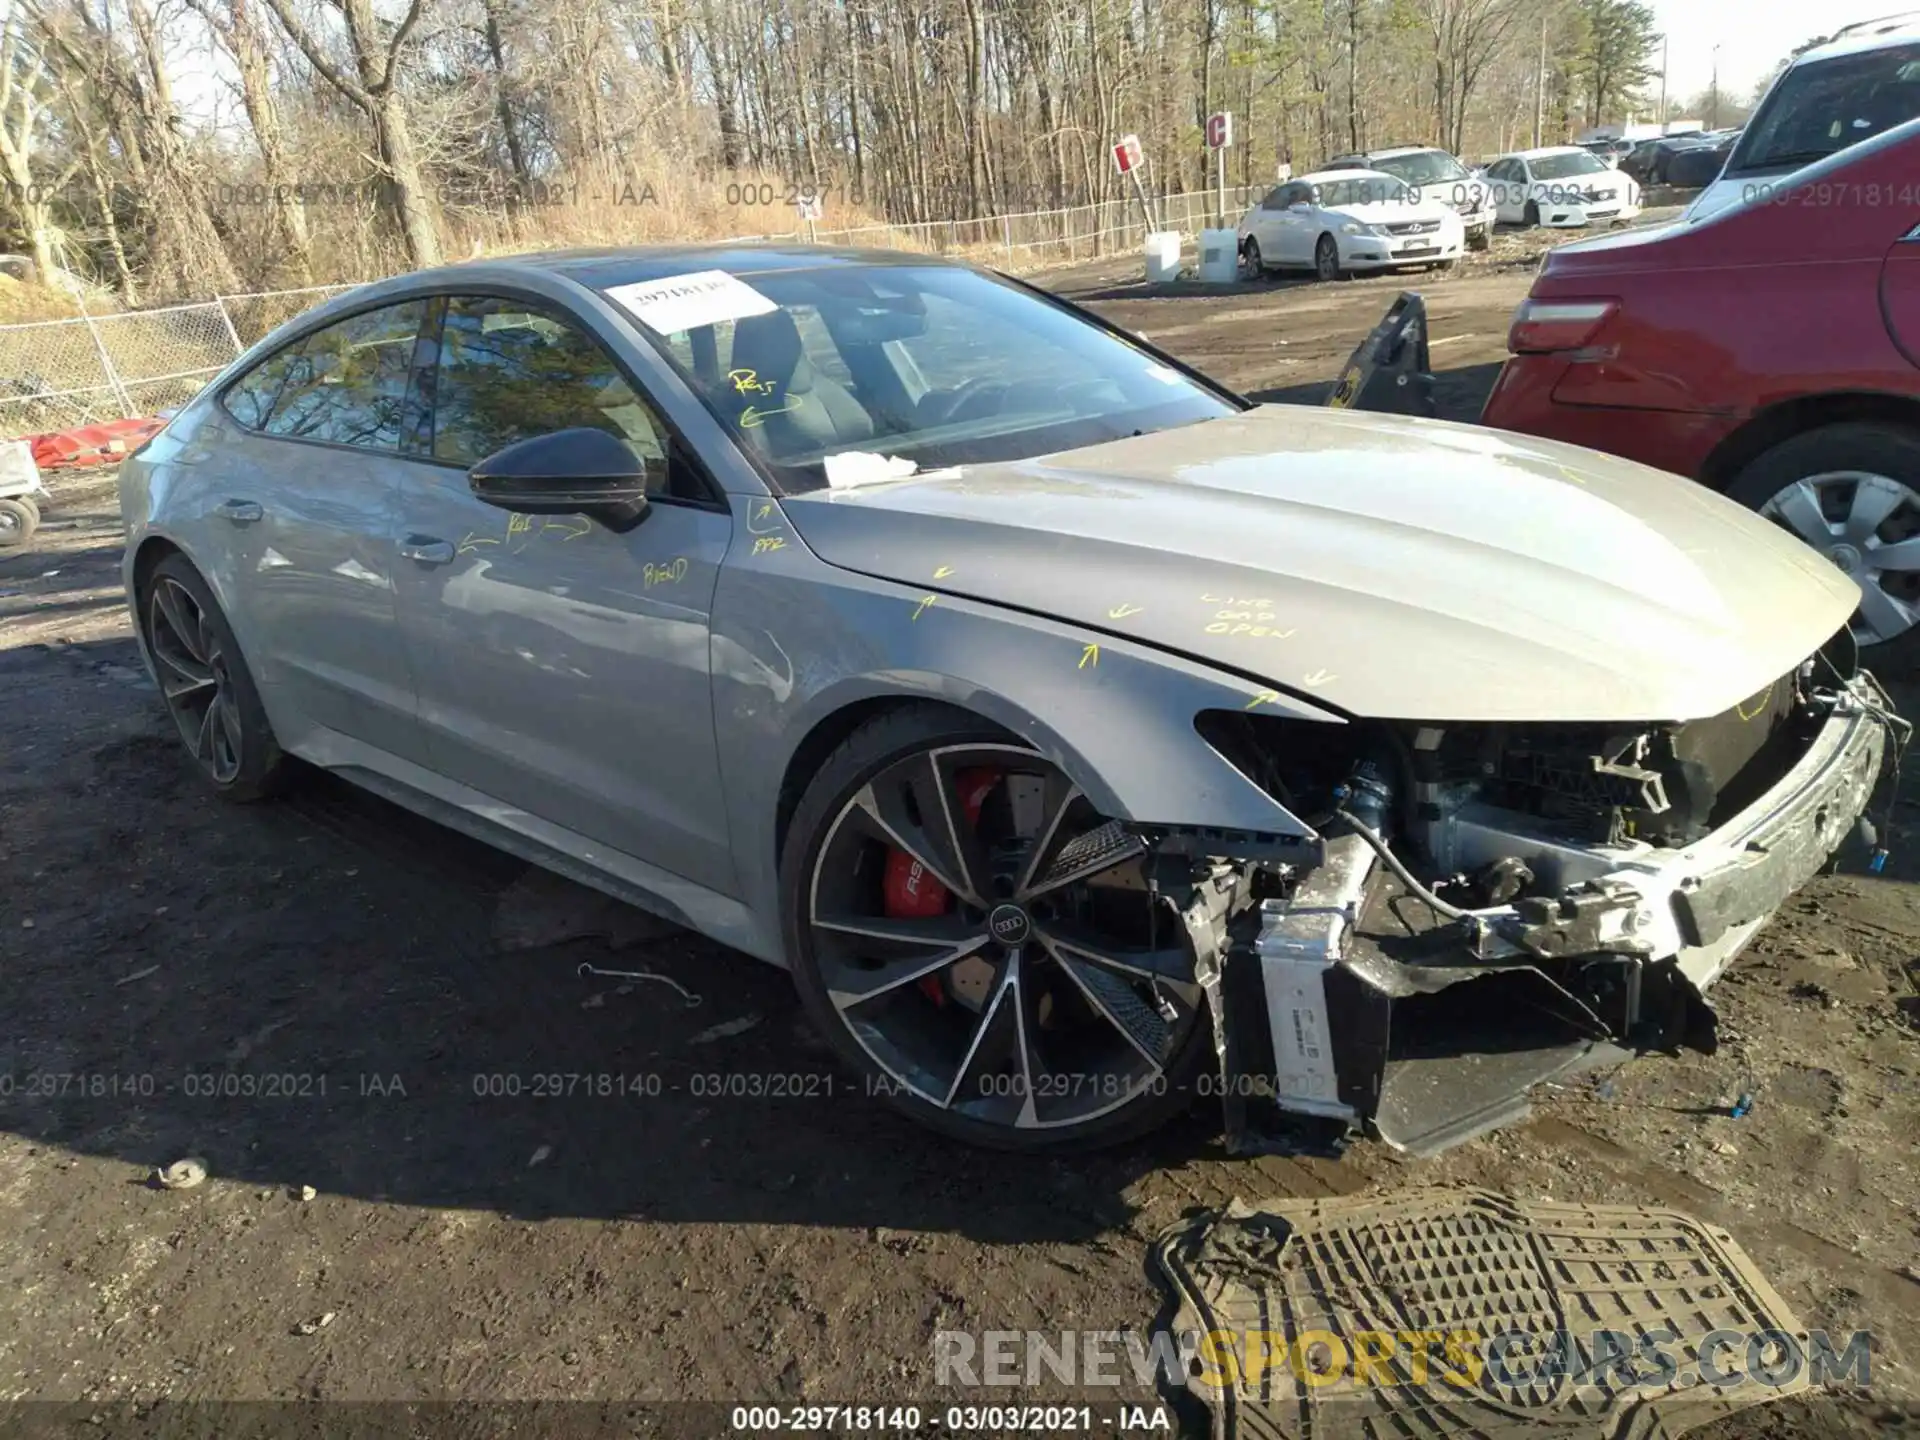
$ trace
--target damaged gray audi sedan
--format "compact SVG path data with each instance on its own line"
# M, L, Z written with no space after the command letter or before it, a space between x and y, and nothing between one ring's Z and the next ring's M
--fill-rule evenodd
M1276 1110L1330 1118L1415 1151L1436 1148L1515 1114L1529 1085L1598 1053L1713 1043L1705 992L1773 910L1856 831L1901 723L1849 650L1855 583L1769 523L1698 487L1597 453L1467 426L1247 403L1126 333L1016 281L925 258L787 247L565 253L436 269L353 291L289 323L232 365L121 471L127 589L148 663L194 761L233 799L270 794L293 756L792 972L809 1014L873 1092L959 1139L1024 1150L1115 1141L1215 1093L1239 1141Z

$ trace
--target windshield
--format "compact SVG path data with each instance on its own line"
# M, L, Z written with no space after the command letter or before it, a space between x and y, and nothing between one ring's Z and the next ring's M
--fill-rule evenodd
M1920 115L1920 44L1907 44L1798 65L1788 70L1768 93L1730 156L1726 176L1804 166Z
M1453 156L1443 151L1431 150L1381 160L1373 167L1417 187L1468 178L1468 172Z
M1407 186L1399 181L1374 175L1350 180L1322 181L1315 187L1316 201L1322 208L1339 208L1381 203L1405 203L1411 199Z
M1581 151L1540 157L1528 162L1531 175L1538 180L1557 180L1590 173L1605 173L1610 169L1594 155Z
M979 272L955 266L837 265L724 277L711 322L660 332L648 320L683 324L697 317L609 293L638 316L642 327L745 449L764 463L785 490L807 490L826 484L826 457L857 451L911 460L923 468L1024 458L1181 426L1237 412L1232 402L1072 311Z

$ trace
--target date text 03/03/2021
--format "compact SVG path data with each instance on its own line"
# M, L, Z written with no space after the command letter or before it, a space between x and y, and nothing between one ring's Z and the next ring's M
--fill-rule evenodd
M738 1405L731 1408L728 1425L735 1433L833 1433L894 1435L940 1433L964 1436L1019 1434L1050 1435L1145 1433L1172 1433L1175 1427L1170 1410L1166 1405L1133 1403L1093 1405L1052 1404L858 1405Z

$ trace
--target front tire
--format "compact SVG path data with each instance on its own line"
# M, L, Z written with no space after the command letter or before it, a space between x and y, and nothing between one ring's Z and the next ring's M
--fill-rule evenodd
M282 788L290 765L274 736L254 682L229 625L203 578L183 556L175 553L158 561L138 595L141 626L166 706L196 767L223 798L242 803L262 799Z
M1333 281L1341 278L1344 272L1340 259L1337 241L1329 234L1324 234L1317 240L1314 255L1315 276L1322 281Z
M1522 224L1524 228L1537 228L1540 223L1540 212L1537 203L1530 200L1525 204L1523 211Z
M1752 460L1728 485L1726 494L1800 537L1860 584L1864 597L1850 624L1865 663L1889 672L1909 673L1920 660L1920 513L1920 433L1892 424L1846 421L1794 435Z
M795 811L780 863L784 936L802 1006L838 1057L891 1106L934 1130L978 1146L1024 1152L1081 1150L1120 1142L1153 1128L1190 1102L1192 1081L1211 1053L1210 1026L1190 943L1169 899L1120 882L1138 875L1145 847L1117 823L1105 820L1057 767L990 723L946 706L917 704L879 715L858 728L820 768Z
M1243 277L1248 280L1262 280L1265 276L1265 266L1257 239L1250 236L1243 243L1240 254L1241 269Z

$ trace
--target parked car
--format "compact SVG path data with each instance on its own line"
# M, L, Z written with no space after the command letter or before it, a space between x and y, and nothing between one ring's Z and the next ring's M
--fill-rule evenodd
M1497 160L1486 172L1498 223L1571 228L1628 221L1640 214L1640 185L1577 146L1559 146L1514 153Z
M1620 161L1636 148L1637 142L1623 138L1613 138L1581 142L1580 148L1587 150L1612 168L1618 168Z
M1737 136L1727 136L1676 151L1666 158L1662 179L1665 184L1680 189L1699 189L1710 185L1719 175L1737 142Z
M1673 137L1664 137L1637 148L1619 167L1642 186L1671 184L1671 167L1679 157L1701 151L1712 150L1714 143L1703 135L1696 133Z
M1322 168L1326 171L1361 169L1391 175L1407 184L1417 197L1441 199L1461 217L1469 248L1483 251L1490 243L1493 219L1486 183L1452 154L1437 147L1398 146L1337 156Z
M206 783L236 801L274 792L296 757L792 972L807 1012L868 1094L960 1139L1024 1150L1112 1141L1186 1109L1203 1090L1363 1125L1410 1149L1478 1133L1520 1092L1610 1037L1645 1049L1708 1041L1707 988L1772 909L1828 857L1866 803L1892 723L1876 688L1837 651L1856 588L1779 529L1714 496L1678 505L1666 476L1585 450L1472 428L1330 409L1252 405L1107 323L1024 284L937 259L777 245L517 256L429 270L349 291L279 329L225 370L119 471L128 599L159 698ZM1497 1083L1464 1015L1499 1021ZM725 994L726 967L712 960L700 989Z
M1243 270L1254 277L1276 268L1311 268L1320 279L1331 280L1351 273L1418 266L1452 266L1466 247L1463 221L1444 198L1417 193L1403 181L1380 171L1319 171L1276 186L1242 217L1237 230Z
M1768 199L1750 195L1703 221L1578 242L1551 251L1511 329L1508 360L1484 410L1484 424L1601 449L1699 480L1791 530L1862 587L1853 631L1864 646L1900 644L1887 663L1907 663L1920 613L1920 242L1920 121L1915 120L1809 167Z
M1776 79L1748 120L1719 177L1687 210L1688 220L1703 220L1743 198L1768 191L1803 167L1920 116L1920 11L1844 27L1828 42L1800 53Z

